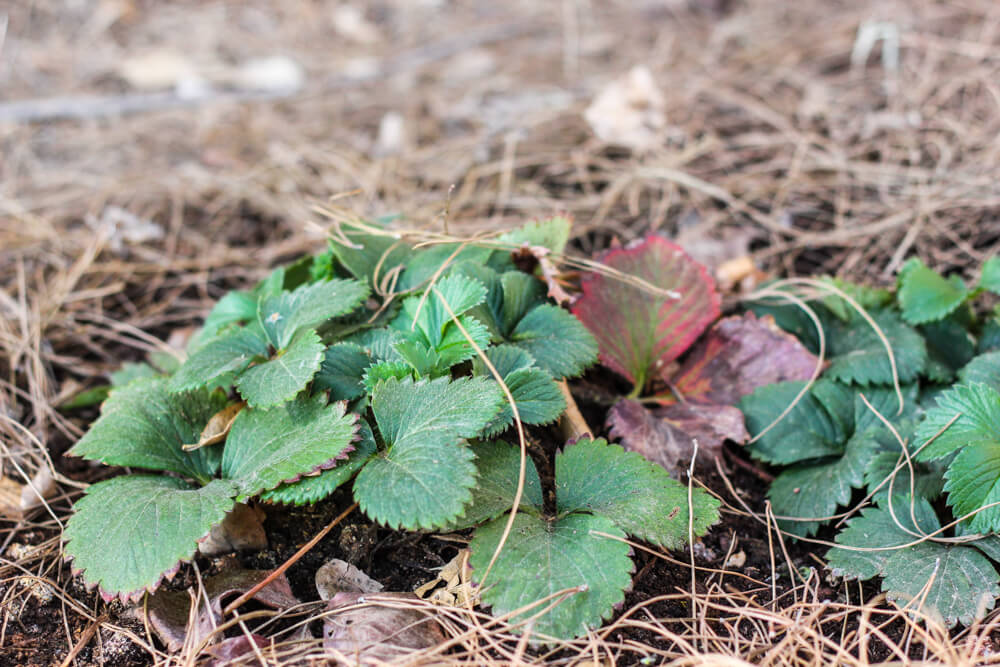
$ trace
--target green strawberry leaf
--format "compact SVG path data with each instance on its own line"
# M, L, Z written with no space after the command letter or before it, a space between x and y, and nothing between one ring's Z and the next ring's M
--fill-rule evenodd
M959 379L965 384L982 383L994 389L1000 389L1000 350L982 353L975 357L958 372Z
M846 528L837 535L836 543L843 546L831 548L826 556L834 576L864 580L886 574L886 563L895 552L891 547L900 547L918 540L920 533L929 534L941 527L930 504L926 499L918 497L914 503L912 517L908 496L900 492L893 496L892 513L887 506L871 507L862 510L861 514L849 520Z
M401 278L397 287L397 291L406 291L424 288L434 275L447 263L446 270L462 262L471 262L479 264L486 264L493 252L493 249L468 245L463 248L457 243L444 243L414 251Z
M366 370L372 363L371 358L362 347L354 343L342 343L332 345L326 349L320 369L313 381L313 390L330 390L331 400L352 400L359 397L365 393L363 382Z
M643 540L671 549L678 549L688 542L689 531L688 488L670 477L663 467L649 462L637 453L627 452L618 445L610 445L605 440L584 438L568 446L556 455L555 468L557 509L562 514L583 511L606 517L622 530ZM718 519L719 501L700 489L693 489L691 495L694 511L692 526L694 536L702 536Z
M578 636L598 626L612 615L614 607L624 601L624 591L631 583L632 563L624 533L605 517L585 514L572 514L551 522L528 513L519 513L482 592L483 604L492 607L494 615L503 615L564 590L580 587L558 604L535 620L532 627L533 634L559 638ZM506 528L507 517L500 517L477 529L470 544L473 577L479 584ZM512 617L509 621L517 624L553 603L551 599L534 608Z
M311 397L298 399L276 408L265 410L249 408L240 412L231 427L223 453L221 468L223 477L238 483L241 501L300 478L334 466L352 451L358 430L357 415L345 412L346 404L340 401L326 406L326 395L318 394Z
M942 319L954 311L967 299L970 293L957 275L948 280L926 266L919 258L911 258L901 268L899 274L897 299L901 307L903 317L909 324L923 324Z
M962 546L951 546L930 542L923 542L894 552L886 562L883 586L892 602L908 604L941 621L949 628L959 623L970 625L993 607L1000 590L997 584L997 571L987 558L975 548Z
M892 368L887 350L883 341L865 320L856 317L849 325L826 332L832 361L824 376L846 383L854 383L866 386L873 384L893 384ZM927 348L923 338L917 331L904 323L894 312L888 310L871 314L892 348L899 380L903 383L913 382L926 367L928 355Z
M499 411L503 396L497 384L482 377L474 378L465 377L452 381L447 378L414 383L408 380L388 379L376 384L371 397L372 411L387 450L371 460L358 475L354 487L355 496L364 512L373 519L388 526L410 529L431 529L448 524L460 516L471 499L476 475L475 456L463 440L479 434Z
M598 348L595 338L580 321L569 312L555 305L543 304L528 312L510 332L509 342L529 353L538 367L548 372L555 378L576 377L596 361Z
M497 321L501 329L503 336L507 337L528 312L545 302L545 290L543 284L536 278L520 271L507 271L500 276L503 297L501 307L496 314Z
M345 238L354 246L352 247L331 239L329 247L338 262L359 281L366 281L369 285L380 286L390 273L404 268L413 251L409 246L398 239L388 235L374 235L352 230L341 230Z
M181 562L189 560L195 555L198 543L234 507L237 488L232 481L214 480L204 487L195 488L176 478L150 475L127 475L100 482L89 487L86 495L77 502L65 529L66 555L73 560L74 571L82 571L87 584L99 586L105 601L115 597L135 601L146 591L153 592L165 577L171 577Z
M226 396L220 392L201 390L179 394L168 392L166 380L161 378L138 379L121 388L115 388L103 405L101 416L68 453L110 465L169 471L207 483L219 468L220 447L206 447L190 452L182 451L182 445L199 442L202 430L212 416L226 405Z
M553 253L559 254L563 252L568 241L572 224L572 219L568 217L556 216L550 218L529 223L500 235L496 240L505 246L520 246L524 245L545 247Z
M306 284L290 292L284 292L261 301L258 312L259 320L274 348L280 350L289 346L296 334L304 329L313 328L332 318L351 313L368 295L368 287L363 283L354 280L336 279L310 284Z
M414 368L410 364L403 362L382 362L371 366L366 370L363 379L365 390L369 393L373 392L379 382L390 378L394 378L399 380L408 379L413 379Z
M945 472L945 481L944 489L948 495L948 505L952 507L956 516L961 517L976 511L972 517L966 520L969 530L982 533L1000 531L1000 440L995 437L990 440L971 441L960 450Z
M169 387L173 392L186 391L207 386L229 384L232 376L240 373L249 367L251 363L268 358L269 350L268 343L260 333L250 328L237 328L225 333L201 347L190 356L170 380Z
M984 262L978 284L979 288L987 290L996 294L1000 294L1000 256L993 256Z
M816 463L791 466L779 474L772 483L768 494L780 527L796 535L811 535L836 512L837 508L846 504L851 500L852 489L863 486L866 467L880 445L871 430L854 435L848 441L842 456Z
M915 435L915 445L922 446L933 438L929 444L922 448L917 456L919 460L928 461L943 458L958 450L978 448L990 449L1000 443L1000 394L996 389L980 383L957 385L939 394L936 399L936 405L928 410L925 419L919 426Z
M775 464L789 464L830 455L840 455L843 451L845 442L853 428L853 423L848 423L853 405L853 394L846 386L827 380L819 380L782 419L747 448L754 457ZM754 438L774 422L793 401L806 384L802 382L784 382L759 388L741 400L739 406L744 414L748 431Z
M951 316L947 318L920 326L920 333L925 337L928 353L926 373L931 381L944 383L953 381L957 371L966 366L975 355L975 344L965 327Z
M323 470L317 475L305 476L296 482L285 484L261 494L260 499L267 502L298 506L316 503L332 494L335 490L348 481L363 467L376 452L376 444L371 428L364 419L359 419L359 440L353 443L354 448L343 461L338 461L335 467Z
M560 417L566 406L565 399L557 384L548 373L534 367L534 361L528 353L512 345L500 345L487 348L484 353L503 379L517 406L519 415L523 423L537 425L552 423ZM509 403L505 400L499 413L483 432L488 437L498 434L513 424L513 412ZM472 365L474 374L486 377L493 377L482 361L477 357Z
M475 526L504 514L512 508L517 490L520 465L520 449L502 440L477 442L471 446L479 476L472 492L472 502L466 507L463 515L441 529L445 531L454 531ZM525 462L525 479L520 508L539 513L544 505L540 479L532 458L528 456Z
M640 390L669 363L681 355L719 314L720 298L706 269L686 255L680 247L655 234L650 234L637 244L608 251L601 259L606 266L634 278L640 279L665 292L656 293L620 279L595 272L588 275L582 284L583 293L573 306L573 312L598 340L602 364L628 379Z
M909 494L911 490L911 469L900 456L897 445L896 451L881 451L871 459L865 472L865 481L868 492L873 494L873 502L882 506L890 493L894 495L903 493ZM915 480L913 484L913 490L916 497L933 501L943 492L943 471L940 467L913 461L912 465L915 473ZM897 467L902 461L903 465L897 471Z
M324 357L324 347L317 333L311 329L303 329L296 334L285 348L281 350L271 359L255 365L242 372L236 380L236 387L249 406L264 408L281 404L291 400L306 387L320 368Z

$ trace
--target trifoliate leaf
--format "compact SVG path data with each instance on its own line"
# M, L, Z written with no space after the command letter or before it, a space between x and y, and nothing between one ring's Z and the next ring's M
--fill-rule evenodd
M294 336L304 329L313 328L329 319L349 313L357 307L368 295L368 287L363 283L354 280L336 279L301 286L293 291L281 293L262 301L259 307L259 315L260 321L272 345L280 351L290 345Z
M520 419L523 423L537 425L551 423L560 417L566 406L565 399L557 384L548 373L534 367L534 361L527 352L511 345L492 346L485 350L485 354L503 379L517 406ZM487 427L484 432L487 437L500 433L513 423L513 412L509 402L505 399L500 412ZM473 365L474 373L486 377L493 377L480 359L476 358Z
M827 560L834 575L851 579L865 580L886 574L886 563L897 550L890 547L897 547L917 541L920 535L932 533L941 527L929 501L918 497L911 508L908 496L901 493L894 496L891 513L887 505L863 509L861 514L849 520L845 529L838 534L836 541L841 547L832 548L827 554Z
M309 383L320 368L324 355L324 347L315 331L311 329L303 329L298 332L285 349L279 351L274 358L255 365L242 372L236 380L236 387L249 406L263 408L282 404L292 399Z
M520 465L520 453L519 448L501 440L480 442L472 445L478 474L476 485L472 490L472 502L466 507L463 515L442 529L452 531L474 526L497 517L512 509L517 489ZM536 512L541 511L543 504L541 485L537 470L531 457L527 456L525 463L525 479L520 508L533 508Z
M996 597L1000 594L996 569L985 556L973 547L943 545L939 543L923 542L893 553L886 563L883 585L891 601L908 605L942 621L949 628L959 623L969 625L981 618L994 606Z
M351 343L337 343L326 349L320 369L313 381L313 390L330 390L331 400L352 400L364 394L363 378L366 370L372 363L371 357L358 345Z
M198 441L202 430L211 417L226 405L226 398L222 393L205 390L176 394L167 391L165 378L138 379L124 387L114 389L103 405L101 416L68 454L115 465L174 472L206 483L218 469L220 454L219 447L209 447L185 453L181 445Z
M533 309L522 318L510 333L509 342L526 351L535 359L536 365L558 379L577 376L596 361L598 348L595 338L576 317L556 305L544 304Z
M117 597L135 600L145 591L154 591L165 576L172 576L180 562L193 558L199 540L208 534L212 526L222 521L235 504L236 484L227 480L214 480L204 487L195 488L176 478L150 475L127 475L97 483L89 487L86 495L75 504L75 512L66 525L66 555L73 559L73 570L81 570L89 585L98 585L105 599Z
M462 439L475 437L499 412L502 396L497 384L484 378L465 377L452 381L447 378L414 383L407 380L388 379L376 385L371 397L373 414L387 449L385 453L372 459L359 474L354 486L355 496L365 514L385 525L410 529L430 529L448 524L461 515L472 496L470 490L475 484L476 469L473 453Z
M557 453L555 461L556 497L558 512L563 513L585 511L606 517L627 533L649 542L671 549L678 549L689 541L689 493L686 487L670 477L663 468L646 460L638 454L624 451L620 446L608 444L605 440L584 438ZM691 501L694 511L691 529L695 537L703 535L718 519L719 501L699 488L691 490Z
M850 500L853 489L863 486L865 467L880 445L870 431L855 434L848 441L842 456L817 463L795 465L786 469L775 478L768 493L780 527L796 535L811 535L834 514L839 506L846 505Z
M556 254L561 254L564 250L569 238L572 220L561 215L543 220L535 221L505 233L498 237L497 241L505 245L520 246L524 244L544 247Z
M828 332L827 340L832 358L824 377L865 386L873 384L893 384L892 368L886 347L882 340L867 322L860 318L856 318L846 327ZM923 338L918 332L901 321L898 315L889 310L871 315L892 348L899 380L904 383L913 382L925 368L927 361L927 349Z
M969 293L963 282L957 276L947 279L926 266L919 258L911 258L901 268L899 274L897 299L901 307L903 317L909 324L922 324L942 319L955 310L965 301Z
M559 638L578 636L599 625L612 614L614 607L624 601L624 591L631 583L632 562L629 557L629 546L622 540L626 535L609 520L599 515L572 514L552 522L523 512L515 517L512 529L491 571L482 593L483 604L492 607L494 615L503 615L568 589L578 589L533 622L532 633ZM473 577L480 584L504 531L507 517L500 517L476 530L470 546ZM510 622L516 623L538 613L555 601L550 599L530 610L511 618Z
M854 425L844 424L844 409L853 410L853 394L845 386L826 380L819 380L813 386L785 416L759 439L748 446L751 454L757 458L774 464L788 464L819 457L841 454L846 440ZM801 382L785 382L762 387L742 399L739 406L745 415L747 429L752 436L756 436L773 423L793 401L805 384Z
M1000 350L977 355L965 366L958 373L960 379L964 384L982 383L992 388L1000 390Z
M452 322L452 316L448 311L448 307L457 316L482 303L486 297L486 287L478 281L460 274L454 274L441 279L423 296L408 297L403 303L403 310L393 323L395 328L405 331L413 329L412 323L416 323L416 330L420 331L430 346L437 347L444 335L446 325Z
M656 293L617 277L592 272L582 283L583 294L573 307L573 312L599 341L601 363L641 387L669 363L681 355L719 314L719 296L705 267L690 259L681 248L653 233L639 243L607 252L601 259L606 266L634 279L639 278L661 292Z
M272 490L263 492L260 497L262 501L297 506L315 503L327 497L356 474L376 452L376 446L372 430L364 419L359 419L359 440L353 443L354 448L343 461L338 461L335 467L322 471L317 475L307 476L290 484L284 484Z
M983 263L981 274L978 284L979 287L1000 295L1000 256L993 256Z
M922 446L933 438L932 442L922 448L917 456L920 460L927 461L945 457L958 450L980 447L989 449L1000 442L1000 394L996 389L980 383L956 386L939 394L936 400L936 406L928 410L925 419L919 426L915 435L915 445Z
M267 342L256 330L249 328L237 328L222 335L195 351L172 377L169 386L172 391L185 391L218 383L221 378L228 378L243 371L255 361L268 358L269 349Z
M966 329L952 317L922 325L919 329L925 339L928 352L928 360L926 371L928 378L935 382L949 382L953 380L957 371L967 365L975 354L975 344Z
M285 405L268 410L244 409L233 423L224 449L221 468L223 477L235 481L239 486L241 500L335 465L351 452L358 429L357 415L345 412L345 402L338 402L327 405L324 393L298 399Z

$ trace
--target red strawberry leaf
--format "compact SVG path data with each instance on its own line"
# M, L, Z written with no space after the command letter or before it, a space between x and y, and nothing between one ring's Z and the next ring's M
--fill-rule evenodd
M640 393L646 383L686 350L719 314L719 296L706 269L686 255L680 247L655 234L650 234L637 243L608 251L600 258L604 265L624 275L620 277L596 272L589 274L582 284L583 293L573 307L573 311L599 342L601 363L630 380L636 387L635 393ZM636 284L635 277L649 286Z

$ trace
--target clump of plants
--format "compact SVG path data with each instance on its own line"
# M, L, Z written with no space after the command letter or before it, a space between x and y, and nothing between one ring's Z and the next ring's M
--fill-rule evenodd
M828 560L834 574L851 579L880 578L888 599L920 609L950 626L970 623L992 608L1000 591L995 563L1000 562L1000 540L994 534L1000 527L1000 312L978 313L973 302L985 292L1000 293L1000 259L986 261L977 284L970 288L958 276L943 277L915 258L901 268L895 290L875 289L828 279L790 281L770 287L751 310L774 316L779 324L829 361L817 382L783 382L759 388L740 402L751 436L750 455L781 469L768 494L780 527L798 536L813 536L824 526L835 526L837 546L829 551Z
M387 527L418 531L451 531L473 527L471 564L485 604L504 614L559 594L569 597L534 621L534 632L555 637L576 636L601 623L624 598L632 569L627 534L672 549L705 532L717 519L718 503L705 492L678 484L661 467L604 440L585 438L569 443L554 456L554 488L545 489L532 460L503 437L516 423L543 426L559 420L567 405L557 382L577 376L597 360L598 343L576 317L549 298L543 274L529 259L563 252L570 222L556 217L478 244L441 243L417 248L373 227L344 231L325 254L277 270L251 290L230 292L216 304L179 364L139 365L118 376L97 420L69 454L138 471L91 485L65 528L66 552L89 585L98 586L104 598L138 599L195 556L200 542L241 502L313 504L347 483L364 514Z

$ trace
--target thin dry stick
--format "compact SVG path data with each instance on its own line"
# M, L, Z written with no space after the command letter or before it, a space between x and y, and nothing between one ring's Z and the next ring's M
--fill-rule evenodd
M89 624L71 650L60 664L60 667L69 667L82 650L90 641L103 622L107 619L103 615Z
M307 553L337 525L358 507L358 502L354 502L326 526L286 561L263 580L233 601L223 611L223 615L228 615L255 595L287 570Z

